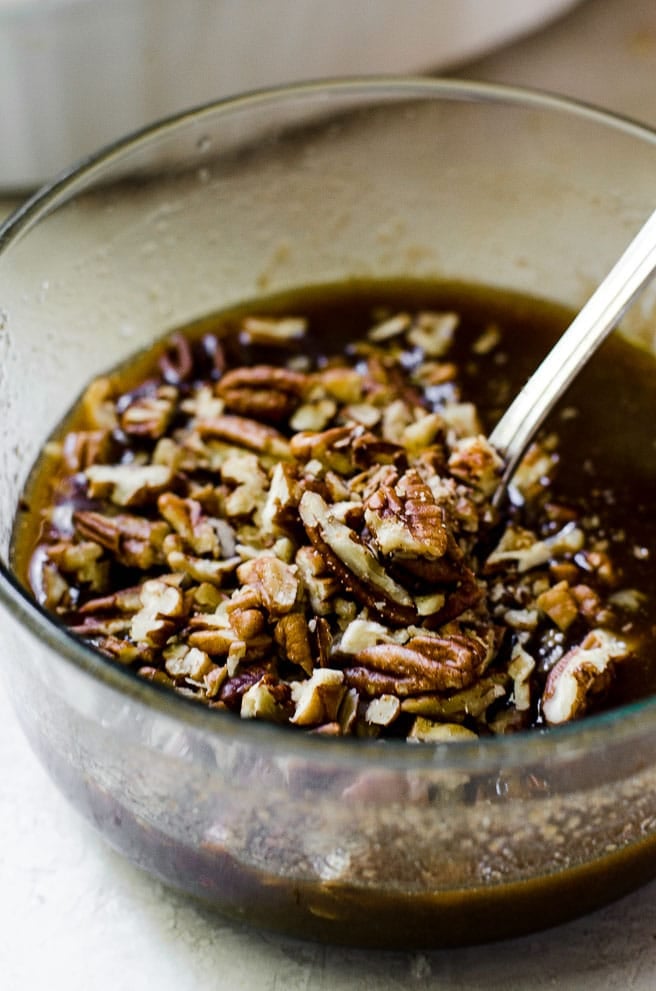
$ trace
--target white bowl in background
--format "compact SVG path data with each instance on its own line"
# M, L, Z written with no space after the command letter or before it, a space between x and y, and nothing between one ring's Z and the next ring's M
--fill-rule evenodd
M436 72L468 59L538 27L573 5L576 0L421 0L329 0L38 0L0 0L0 188L14 190L31 188L100 145L160 117L206 101L260 87L311 78L378 73Z

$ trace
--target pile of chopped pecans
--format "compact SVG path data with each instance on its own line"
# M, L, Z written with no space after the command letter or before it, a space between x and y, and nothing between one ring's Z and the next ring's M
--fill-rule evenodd
M459 399L458 366L447 357L459 320L454 313L390 314L338 357L313 360L297 353L308 326L303 318L246 317L238 328L238 339L277 350L279 362L248 366L228 361L228 341L212 333L195 342L178 333L168 340L153 375L125 393L112 375L92 382L82 401L80 426L48 446L55 482L31 565L31 585L40 602L102 653L155 681L215 708L333 735L402 737L412 741L453 740L566 722L583 714L610 685L615 664L632 652L622 632L639 596L618 588L612 562L569 511L548 499L557 458L553 437L530 450L516 478L516 491L529 516L514 507L506 520L498 520L490 502L502 463L486 439L475 406ZM498 332L492 327L471 350L479 358L496 347Z

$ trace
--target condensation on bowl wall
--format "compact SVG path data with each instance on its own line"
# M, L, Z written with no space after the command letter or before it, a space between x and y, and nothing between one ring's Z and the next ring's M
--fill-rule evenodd
M0 189L21 190L36 186L93 149L157 118L203 102L264 86L333 75L441 71L538 27L573 6L578 0L497 0L493 5L474 0L371 0L365 2L308 0L213 0L0 0L0 118L4 134L0 149Z

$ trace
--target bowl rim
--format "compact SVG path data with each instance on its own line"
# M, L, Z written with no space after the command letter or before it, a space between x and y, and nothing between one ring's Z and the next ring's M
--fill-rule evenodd
M532 729L504 736L481 738L410 746L403 740L356 740L291 731L289 727L256 720L240 720L234 714L212 709L143 677L102 655L70 632L33 599L0 557L0 603L16 621L53 650L64 661L105 688L177 722L228 742L272 749L281 756L295 756L321 763L347 763L351 767L397 769L407 771L435 768L474 772L573 758L611 745L620 746L656 727L656 695L549 730ZM254 108L296 100L330 99L333 95L397 100L401 98L495 104L547 111L597 124L656 147L656 131L638 121L582 101L531 88L443 77L377 75L349 78L324 79L261 89L212 101L158 119L74 162L22 202L0 225L0 259L43 218L86 186L98 173L158 137L210 116L227 115Z

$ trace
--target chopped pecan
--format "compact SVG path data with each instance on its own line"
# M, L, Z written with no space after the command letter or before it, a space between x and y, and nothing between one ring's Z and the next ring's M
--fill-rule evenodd
M386 341L403 333L411 326L411 318L409 314L405 313L399 313L385 319L378 323L368 331L367 336L370 341L377 343Z
M318 725L335 721L346 690L343 671L327 668L316 668L309 679L303 682L294 682L291 687L295 710L290 722L301 726Z
M525 712L531 707L531 677L536 666L534 658L517 642L513 647L511 662L508 667L508 673L513 680L513 699L516 711Z
M197 500L190 498L184 499L168 491L160 496L157 503L159 512L197 555L209 554L217 555L220 549L218 537L215 529L209 520L203 513L202 506Z
M291 663L299 666L306 674L311 675L314 667L310 638L310 631L307 619L303 614L295 612L283 616L276 625L274 633L274 638L281 648L285 656Z
M120 589L113 593L88 600L79 607L78 613L82 615L91 615L106 612L116 612L130 615L136 613L141 607L141 586L137 585L131 587Z
M373 554L353 530L334 518L325 502L318 493L306 492L301 499L299 510L304 527L314 547L324 555L326 564L348 591L378 614L399 623L412 622L418 617L413 599L405 589L392 579Z
M332 599L341 588L337 579L328 568L324 557L316 548L303 546L297 551L295 562L303 591L308 601L313 614L317 616L323 616L332 611Z
M190 344L187 338L182 333L175 333L167 339L166 348L159 360L159 367L166 382L172 385L178 385L190 378L193 371L193 357Z
M108 576L108 563L101 560L103 553L103 548L96 541L84 541L80 543L73 543L62 541L49 546L47 553L50 560L54 562L63 574L74 576L78 584L87 585L90 591L97 592L106 587Z
M135 644L121 637L110 634L96 639L96 646L106 655L122 664L129 666L138 661L142 664L152 664L154 660L154 653L152 649L140 644Z
M146 571L164 562L163 545L164 539L169 532L169 526L164 521L151 521L143 517L130 514L118 514L110 516L90 511L78 511L72 514L76 530L81 536L94 541L109 551L116 561L128 567L135 567Z
M184 594L177 586L158 579L151 579L143 583L140 590L141 608L133 617L130 626L130 634L133 640L157 647L163 645L183 624L186 617L186 606Z
M367 706L365 712L365 718L368 723L383 726L388 726L396 720L401 712L401 703L399 699L396 695L383 694L371 700Z
M199 682L212 669L213 665L208 655L200 650L182 643L178 643L167 647L163 653L167 673L174 678L189 678Z
M84 470L92 465L106 463L111 459L112 449L112 440L110 431L106 429L90 430L72 431L67 434L62 445L62 452L63 460L67 468L73 472Z
M536 606L541 610L562 630L566 630L576 619L579 614L579 606L566 581L561 581L547 589L536 598Z
M360 403L363 395L363 387L362 378L357 369L339 366L337 367L329 367L320 371L314 376L314 380L320 383L325 392L339 403L346 404Z
M218 698L226 707L238 711L241 706L241 700L246 691L263 677L271 672L271 662L264 661L243 667L234 675L225 678L220 686L218 693Z
M429 742L433 743L452 742L460 740L476 739L477 734L470 729L458 723L434 722L418 715L407 738L409 742Z
M252 586L257 592L261 602L272 617L280 617L291 611L296 603L299 590L298 579L294 569L272 555L262 555L240 565L237 570L237 577L242 584Z
M320 399L313 402L304 403L298 407L289 420L290 427L295 431L320 431L324 429L337 412L337 406L333 399Z
M290 445L291 454L299 461L306 462L315 459L342 475L347 475L353 472L356 467L353 456L352 445L357 437L363 433L361 427L349 425L347 426L334 427L319 433L303 431L297 433L292 437Z
M268 490L261 514L261 520L264 532L268 534L293 525L297 522L298 517L297 508L301 492L296 466L287 462L278 462L272 471Z
M330 658L333 640L329 624L326 619L320 616L316 616L309 620L308 625L314 646L314 655L317 660L317 665L321 667L328 667Z
M282 459L287 459L289 455L289 444L285 437L280 432L269 426L252 419L241 416L225 414L206 419L200 419L195 427L202 438L214 438L228 442L234 445Z
M178 394L177 389L171 386L161 386L151 394L137 395L132 398L127 405L119 406L120 414L119 421L122 431L129 436L157 439L164 435L172 419Z
M242 718L249 718L264 719L276 722L284 722L288 720L293 710L291 689L288 684L282 682L270 673L266 673L257 681L245 690L241 698L240 714Z
M307 320L302 317L285 317L279 318L255 316L248 316L242 321L240 331L243 338L249 343L272 345L280 344L287 345L303 338L307 330Z
M226 496L223 507L226 515L230 518L251 515L255 510L263 508L266 502L268 481L266 474L262 469L256 456L250 452L236 451L226 459L221 467L221 476L223 481L233 488L231 492Z
M229 576L235 571L242 558L235 556L226 559L218 560L186 554L173 542L179 538L169 537L164 542L166 561L172 572L176 572L189 577L195 581L221 587Z
M504 673L482 678L467 688L446 694L430 693L409 697L403 700L401 707L402 711L444 721L455 721L460 722L470 719L479 720L486 715L488 709L493 703L507 695L508 678Z
M160 494L171 487L173 480L173 473L170 467L163 465L144 465L136 463L128 464L104 465L95 464L86 469L85 473L88 483L90 496L94 498L107 496L114 504L123 507L141 506L155 502Z
M443 557L449 544L444 509L436 501L430 488L414 468L405 472L393 487L389 485L382 486L365 502L365 520L382 554L401 557L437 559Z
M252 608L235 608L230 610L229 614L230 620L230 625L239 639L244 641L248 641L260 635L265 630L265 617L260 609Z
M112 431L117 424L117 420L114 402L115 392L112 380L108 377L101 377L93 380L84 392L81 403L85 421L94 430Z
M442 358L449 349L452 343L454 334L459 322L458 314L451 312L438 313L430 312L420 312L413 321L412 326L407 333L408 341L431 358Z
M504 464L502 459L485 437L479 435L474 437L461 438L454 443L448 462L449 471L459 479L479 490L486 497L492 495L498 486Z
M596 629L589 632L582 642L567 652L549 673L542 696L542 712L548 725L556 725L576 719L585 712L594 697L605 690L612 679L614 663L625 658L631 653L628 644L604 629Z

